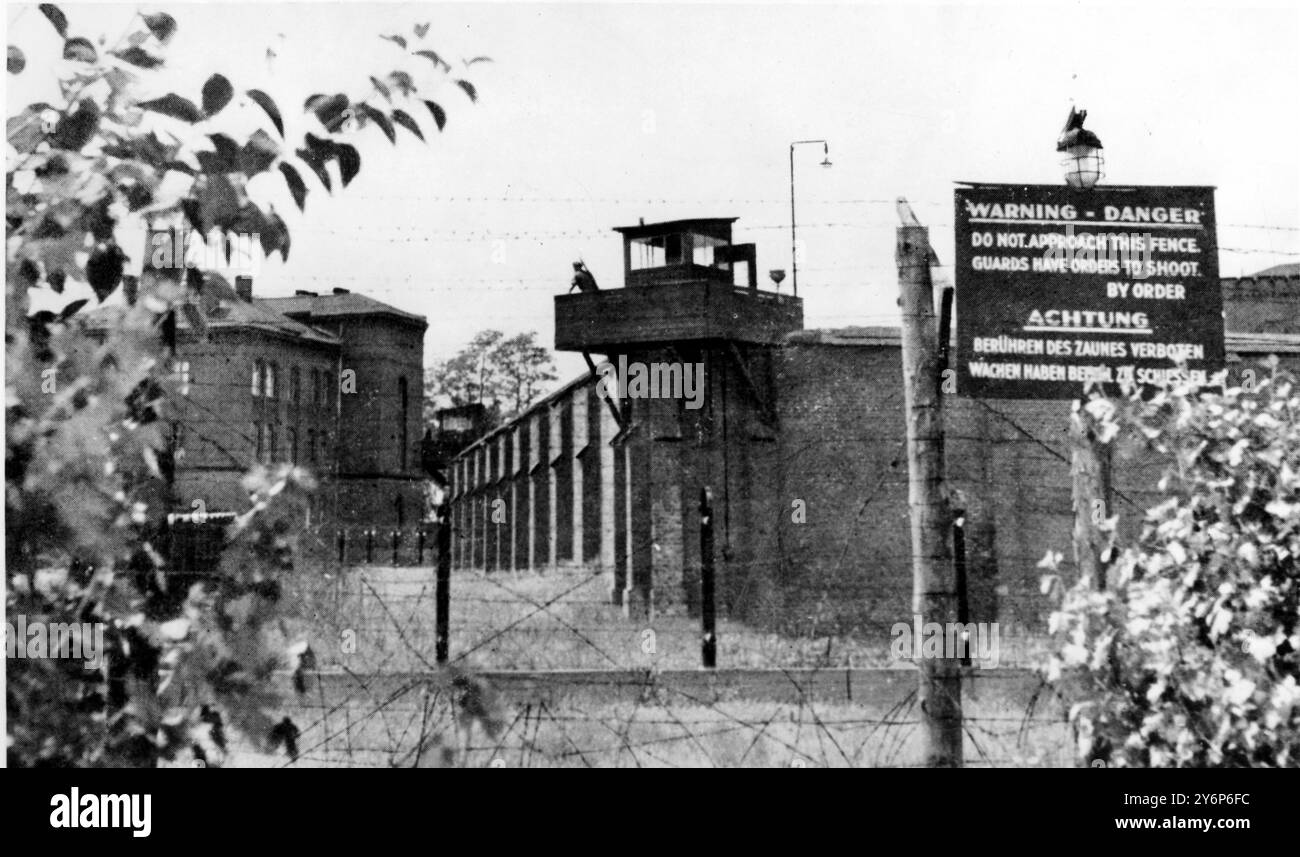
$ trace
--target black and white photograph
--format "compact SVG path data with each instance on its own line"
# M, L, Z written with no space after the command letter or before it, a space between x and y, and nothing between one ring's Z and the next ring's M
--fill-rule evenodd
M1213 833L1219 843L1264 824L1265 787L1222 769L1300 768L1300 8L1292 3L1112 3L220 2L6 4L5 766L84 773L39 793L31 829L116 828L158 838L173 775L202 790L205 773L93 779L91 769L257 769L249 789L286 790L279 768L759 768L812 770L966 768L1071 769L1069 791L1101 789L1088 829L1156 828ZM1129 768L1218 769L1153 786Z

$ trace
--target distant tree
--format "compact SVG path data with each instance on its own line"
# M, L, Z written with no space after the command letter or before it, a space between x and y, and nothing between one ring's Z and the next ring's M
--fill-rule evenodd
M74 34L62 9L45 3L39 8L60 38L59 54L31 64L21 46L8 46L8 74L60 68L61 100L19 108L7 121L6 216L6 608L10 621L21 614L29 624L92 623L104 627L105 664L96 671L71 658L11 658L7 667L8 759L12 765L87 766L154 765L185 751L218 764L229 734L240 733L260 748L295 750L296 727L280 717L266 681L275 667L303 668L311 662L307 651L271 648L281 574L291 568L308 477L295 467L251 468L244 481L251 507L230 526L214 573L180 578L169 562L166 540L169 505L166 423L178 310L201 333L214 296L231 292L218 276L198 270L146 269L139 280L123 277L134 227L194 228L203 236L257 233L263 253L289 256L290 232L271 204L250 197L251 180L265 175L282 182L298 209L306 209L305 167L326 190L351 183L361 169L360 151L346 139L373 125L395 144L395 125L423 141L425 132L407 110L427 111L440 131L447 119L441 105L418 95L413 73L400 67L368 80L363 98L315 93L306 99L303 116L311 129L291 143L277 102L260 89L240 92L224 75L212 74L196 100L176 92L145 100L139 93L158 84L177 22L166 13L136 14L120 41L108 47ZM427 24L410 37L391 36L412 69L450 81L472 101L476 91L431 50L417 50ZM124 298L106 333L92 333L77 322L81 307L116 294ZM32 312L29 294L59 295L74 285L89 296L51 311ZM251 115L264 127L241 135Z
M511 404L507 416L512 417L520 413L535 402L541 394L543 386L555 381L557 377L550 351L538 344L536 331L520 334L500 342L493 352L499 365L498 380L503 401Z
M1118 553L1105 589L1085 578L1068 590L1050 625L1064 644L1050 665L1051 678L1069 675L1080 681L1082 696L1071 711L1081 763L1129 767L1296 767L1300 761L1300 394L1294 377L1277 369L1275 358L1267 368L1243 370L1244 384L1217 392L1182 387L1116 400L1094 399L1083 413L1090 430L1104 442L1157 454L1169 463L1159 487L1169 498L1147 512L1139 541ZM1062 558L1054 553L1043 564L1053 566ZM1114 539L1114 521L1104 526Z
M456 406L479 403L485 404L495 421L512 418L539 399L545 385L557 378L550 351L537 343L537 332L522 333L507 339L501 331L488 329L480 332L455 356L434 366L428 374L426 384L426 420L431 421L437 408L450 404Z

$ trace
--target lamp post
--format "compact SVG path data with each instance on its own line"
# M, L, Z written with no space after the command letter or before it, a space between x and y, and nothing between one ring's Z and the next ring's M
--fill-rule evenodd
M828 156L828 143L820 138L814 140L804 140L791 142L789 149L791 201L791 229L792 251L791 267L793 295L797 297L797 244L796 235L794 155L795 147L799 145L822 143L824 151L824 158L820 165L825 168L832 166Z

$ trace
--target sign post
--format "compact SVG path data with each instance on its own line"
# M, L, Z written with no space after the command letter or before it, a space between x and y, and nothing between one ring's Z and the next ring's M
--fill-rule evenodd
M958 187L955 193L958 394L970 397L1018 399L1082 399L1088 384L1110 392L1184 379L1203 385L1225 364L1222 297L1218 274L1213 188L1203 187L1069 187L995 184ZM1110 448L1093 435L1089 416L1077 400L1071 422L1075 558L1079 572L1105 587L1108 554L1103 524L1113 516Z

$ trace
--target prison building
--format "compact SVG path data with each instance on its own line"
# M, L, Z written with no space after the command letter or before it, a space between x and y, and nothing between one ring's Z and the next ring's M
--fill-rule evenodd
M212 277L203 290L204 320L196 327L190 312L176 312L176 348L171 370L174 395L167 397L163 416L169 432L172 505L177 512L244 512L249 506L249 494L241 480L254 464L292 463L311 473L321 486L310 499L305 523L320 529L410 529L425 517L425 474L421 465L424 318L339 287L324 295L300 290L292 297L256 298L251 277L239 276L232 289ZM107 306L85 315L88 327L107 333L124 307Z
M453 521L453 565L493 573L583 566L606 576L610 601L634 615L699 609L699 494L706 485L713 491L718 609L748 621L835 633L888 627L910 615L911 556L900 332L897 328L804 329L801 299L756 286L754 247L731 244L732 218L641 224L617 230L624 241L624 287L555 297L556 348L586 354L591 370L454 456L448 468ZM1037 565L1049 549L1071 556L1073 518L1067 401L974 400L948 396L944 402L947 480L962 514L969 618L1040 630L1049 610ZM1246 367L1269 354L1300 361L1300 275L1223 279L1229 366ZM603 396L610 367L693 364L703 370L699 399ZM1130 536L1154 501L1159 463L1117 458L1113 472L1117 509Z

